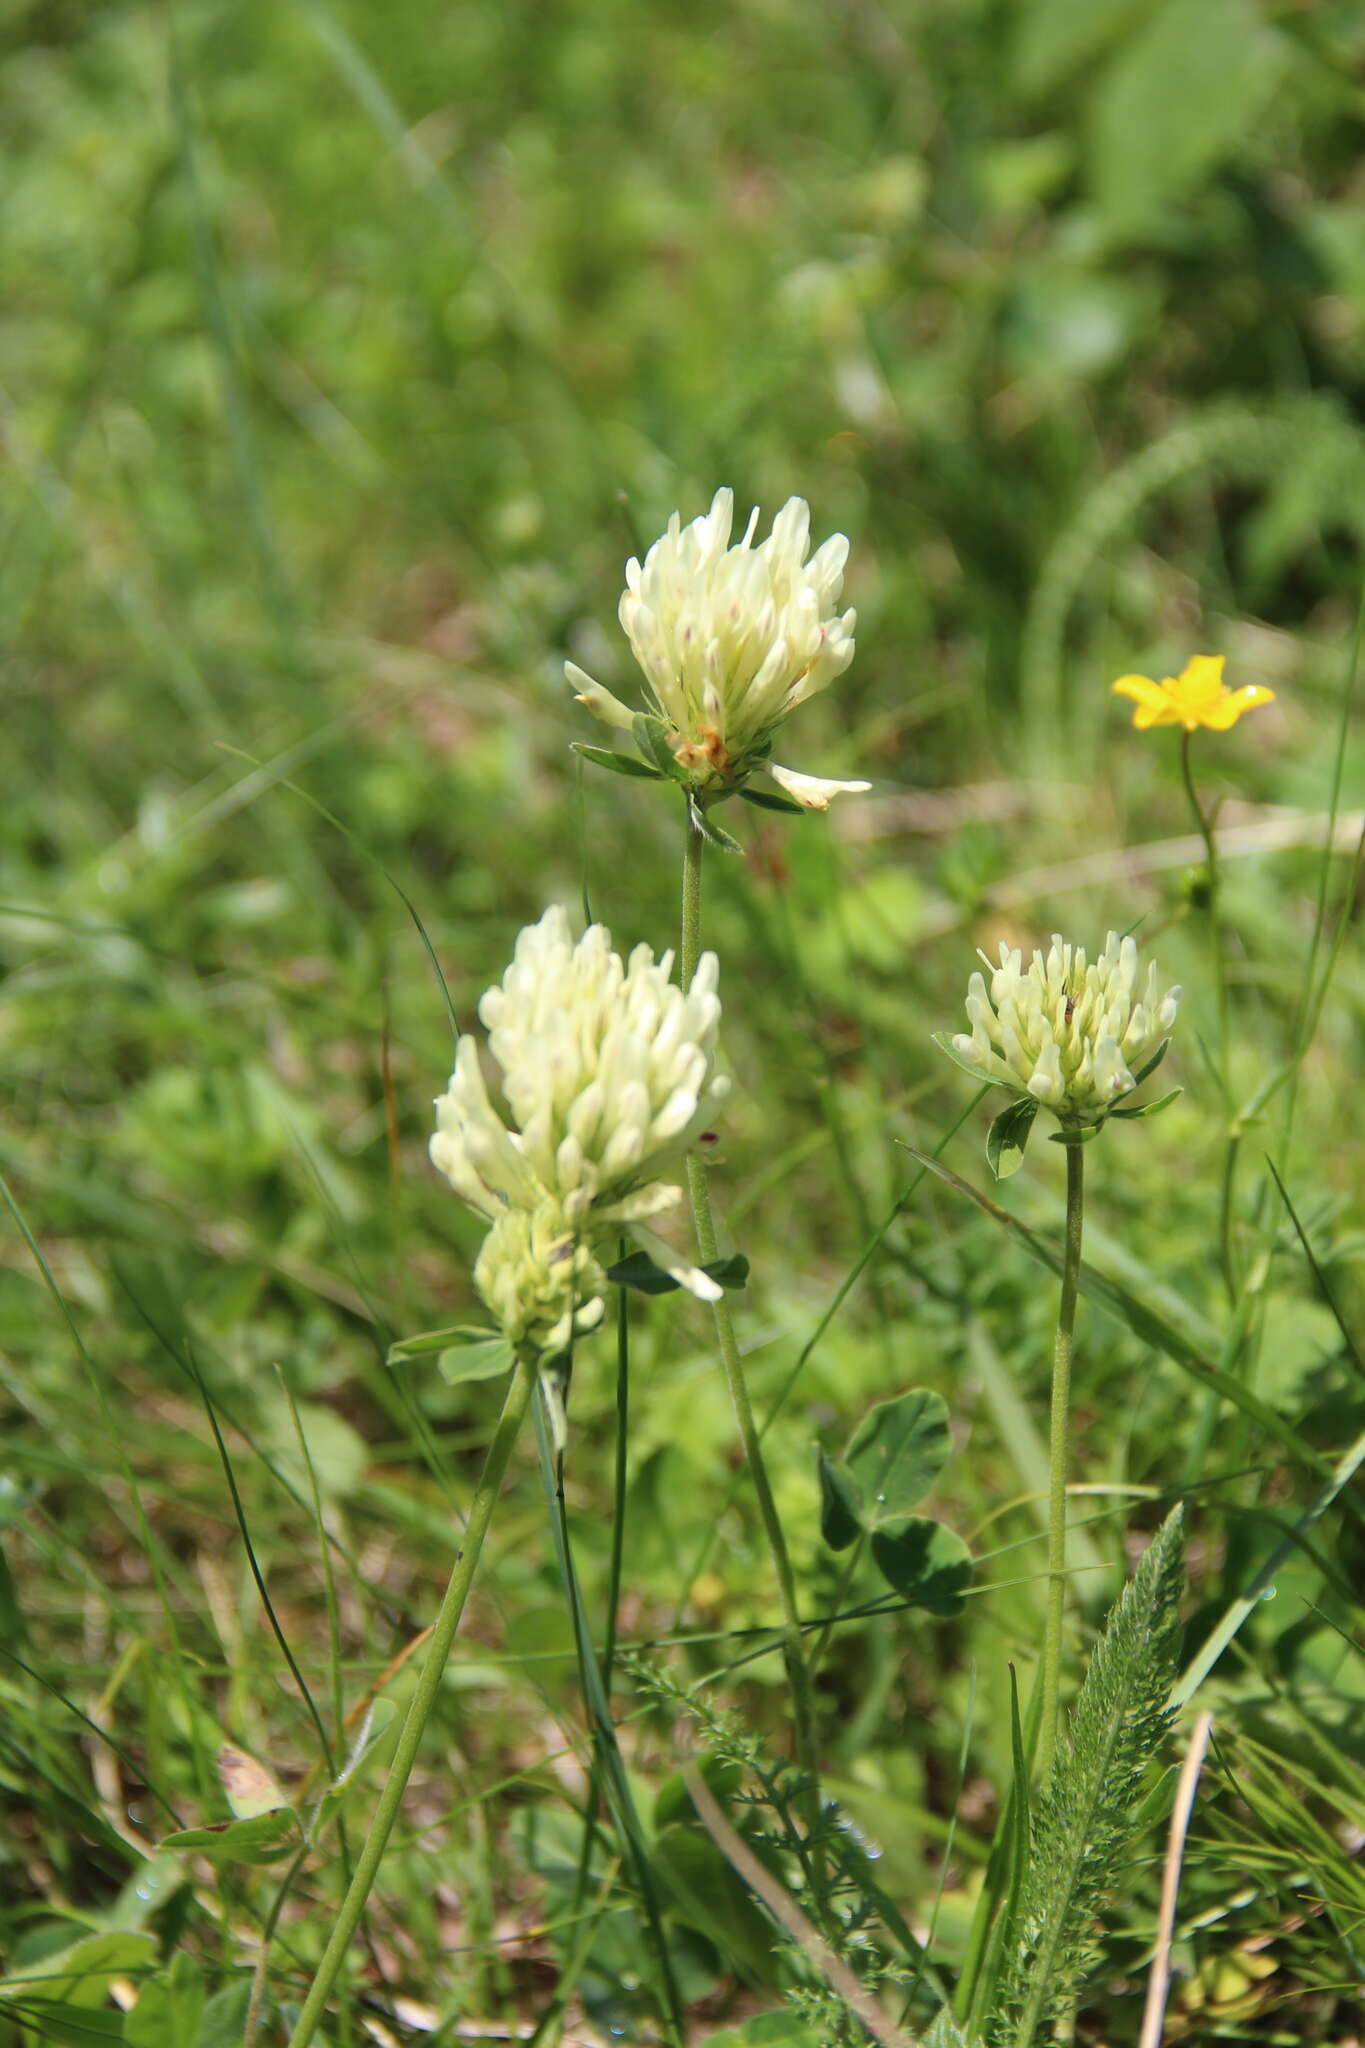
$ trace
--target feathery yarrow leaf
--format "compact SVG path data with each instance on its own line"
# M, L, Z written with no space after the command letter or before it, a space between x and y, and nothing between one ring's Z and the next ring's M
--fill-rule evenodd
M1178 1645L1178 1604L1183 1582L1184 1509L1177 1506L1154 1537L1098 1639L1071 1721L1070 1742L1062 1747L1035 1815L1029 1857L1018 1908L1016 1945L1003 1979L992 2039L1003 2048L1033 2048L1071 2008L1095 1954L1095 1920L1114 1891L1131 1840L1132 1810L1143 1773L1167 1732Z

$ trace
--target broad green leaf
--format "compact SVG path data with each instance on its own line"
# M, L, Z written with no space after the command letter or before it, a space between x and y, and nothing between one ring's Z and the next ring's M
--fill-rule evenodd
M821 1530L824 1541L836 1552L851 1546L861 1531L861 1492L857 1482L846 1466L830 1459L821 1448L818 1452L818 1468L821 1498Z
M720 851L737 854L743 850L739 842L712 821L705 810L693 799L689 799L689 814L696 828L707 843Z
M363 1761L389 1730L397 1714L396 1703L381 1695L372 1702L362 1722L345 1765L321 1796L310 1832L310 1841L315 1842L323 1829L327 1826L353 1786Z
M0 1980L0 1999L29 2001L39 1997L57 2006L68 2005L83 2010L103 2004L111 1979L136 1974L154 1963L157 1943L150 1934L127 1931L91 1933L55 1953L39 1958Z
M1022 1163L1030 1133L1040 1105L1034 1097L1020 1097L995 1117L989 1128L986 1140L987 1160L996 1179L1003 1179L1013 1174Z
M298 1817L291 1808L285 1807L253 1818L213 1824L207 1827L181 1831L163 1839L161 1848L202 1854L217 1862L239 1861L251 1864L273 1863L297 1850L302 1840Z
M1254 0L1163 0L1117 54L1088 95L1088 150L1093 194L1111 230L1132 234L1168 220L1170 207L1185 198L1244 139L1273 90L1283 45L1269 32Z
M606 1269L606 1278L612 1283L628 1287L647 1295L658 1295L677 1290L681 1283L661 1268L642 1250L637 1250ZM749 1273L749 1261L744 1254L734 1254L705 1263L700 1269L723 1287L732 1291L746 1287Z
M510 1370L515 1362L514 1348L504 1337L492 1336L479 1343L469 1343L444 1350L437 1355L437 1368L447 1384L458 1384L495 1378Z
M482 1344L498 1339L498 1332L479 1326L458 1325L420 1334L393 1344L386 1355L386 1365L394 1366L463 1346Z
M696 1825L699 1819L683 1773L678 1771L664 1781L655 1797L654 1808L654 1824L657 1831L678 1822ZM723 1807L728 1805L731 1795L738 1789L743 1777L743 1765L736 1759L722 1757L711 1751L696 1761L696 1766L703 1781Z
M200 1972L189 1955L182 1950L175 1955L167 1971L141 1985L136 2006L126 2015L123 2035L130 2048L184 2048L195 2040L205 2004L206 1993Z
M1019 85L1029 96L1053 91L1067 76L1113 41L1142 9L1143 0L1030 0L1016 13L1015 64Z
M871 1547L873 1557L884 1578L903 1599L929 1612L945 1616L959 1613L973 1573L971 1555L962 1539L944 1525L930 1518L910 1517L873 1535Z
M581 742L571 742L572 750L598 766L628 778L657 780L662 778L657 770L635 757L612 750Z
M209 2001L201 2018L198 2032L194 2039L193 2048L240 2048L251 1989L250 1978L244 1978L216 1994Z
M755 807L801 817L809 815L808 808L791 800L766 791L743 787L738 792L740 799Z
M924 1389L915 1389L875 1406L852 1433L844 1460L860 1491L859 1521L869 1533L901 1520L931 1488L951 1453L947 1406L939 1395Z
M652 1861L668 1889L670 1911L708 1937L739 1975L755 1986L772 1984L778 1971L772 1925L730 1863L701 1826L672 1823L654 1839Z
M827 2037L796 2012L788 2009L753 2016L736 2027L729 2027L705 2037L699 2048L827 2048Z

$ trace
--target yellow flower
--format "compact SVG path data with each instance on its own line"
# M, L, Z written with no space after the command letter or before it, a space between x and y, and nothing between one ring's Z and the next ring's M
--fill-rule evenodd
M1135 702L1133 725L1140 730L1166 725L1181 725L1188 734L1202 727L1217 731L1228 731L1246 711L1273 701L1274 692L1259 685L1247 685L1233 692L1222 681L1225 657L1201 655L1192 658L1179 678L1167 678L1159 683L1142 675L1125 675L1112 684L1112 691Z

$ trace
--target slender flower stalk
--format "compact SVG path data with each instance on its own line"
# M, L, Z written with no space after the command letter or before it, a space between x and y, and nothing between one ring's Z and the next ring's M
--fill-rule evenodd
M536 1383L537 1355L527 1347L520 1353L487 1454L446 1591L428 1643L419 1679L403 1722L383 1790L330 1937L287 2048L308 2048L323 2017L327 2001L352 1943L392 1831L475 1574L498 1495Z
M1111 932L1098 959L1055 935L1048 951L1035 950L1026 970L1021 951L1002 946L998 965L981 955L990 973L989 987L979 972L971 975L966 1002L971 1032L935 1038L941 1049L976 1079L1006 1088L1014 1099L992 1124L986 1151L997 1178L1018 1169L1039 1109L1048 1109L1060 1127L1053 1139L1067 1149L1067 1177L1063 1268L1053 1356L1049 1442L1048 1578L1045 1633L1041 1674L1040 1773L1045 1782L1051 1775L1057 1746L1066 1588L1067 1485L1070 1460L1070 1392L1082 1253L1085 1146L1109 1120L1148 1117L1173 1098L1133 1107L1128 1098L1163 1059L1179 1006L1180 988L1162 990L1153 965L1140 982L1136 942Z
M712 1304L721 1355L742 1444L777 1582L784 1621L783 1656L793 1703L797 1758L807 1785L805 1804L807 1826L817 1838L812 1843L813 1866L818 1878L824 1864L818 1837L821 1809L812 1681L801 1630L794 1575L756 1426L728 1300L723 1293ZM688 815L684 853L680 966L682 985L687 990L697 967L700 946L703 834L696 817ZM703 1265L719 1256L705 1160L695 1152L687 1157L687 1175L699 1251Z
M1070 1394L1075 1320L1082 1256L1084 1185L1084 1146L1077 1141L1066 1146L1067 1170L1066 1211L1063 1272L1053 1356L1049 1440L1048 1592L1041 1683L1040 1772L1044 1782L1051 1775L1056 1749L1059 1710L1063 1631L1066 1593L1067 1486L1070 1457Z

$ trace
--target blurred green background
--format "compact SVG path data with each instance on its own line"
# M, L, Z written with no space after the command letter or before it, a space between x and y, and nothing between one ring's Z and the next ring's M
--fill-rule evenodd
M1365 787L1359 731L1338 742L1365 531L1365 18L1353 0L966 0L660 4L9 0L0 12L6 189L0 228L0 628L3 632L0 1158L147 1494L168 1591L159 1595L108 1428L17 1221L3 1250L5 1623L24 1656L206 1814L216 1796L203 1762L224 1732L301 1768L311 1739L258 1611L191 1365L226 1419L255 1539L305 1664L326 1658L317 1533L278 1473L302 1473L276 1366L302 1402L332 1524L359 1563L343 1600L349 1701L429 1616L496 1394L384 1369L392 1339L467 1316L477 1231L424 1161L450 1030L411 902L466 1026L524 921L586 898L622 944L673 942L682 823L660 793L585 768L569 742L602 738L561 681L566 655L629 696L630 658L614 617L625 558L730 482L741 507L807 497L815 536L847 532L859 653L777 750L800 769L875 781L823 821L724 815L746 854L708 862L707 940L721 951L726 1055L738 1081L716 1196L755 1272L743 1319L759 1401L771 1400L910 1169L897 1141L935 1144L965 1100L928 1034L957 1027L974 945L1133 925L1188 992L1171 1113L1106 1138L1094 1170L1095 1255L1180 1296L1216 1351L1226 1314L1214 1253L1224 1112L1204 1055L1214 1008L1173 734L1134 735L1108 681L1215 651L1278 701L1195 754L1202 791L1245 836L1226 878L1238 1102L1294 1046L1334 771L1348 811ZM967 1894L1007 1760L1005 1656L1035 1644L1041 1599L1029 1434L1041 1417L1051 1292L988 1222L926 1188L895 1226L772 1430L780 1498L813 1610L836 1583L817 1536L812 1439L836 1444L871 1400L919 1382L948 1398L961 1444L940 1508L1011 1587L950 1629L911 1618L844 1633L823 1679L836 1790L888 1834L886 1868L907 1912L928 1910L974 1683L968 1808L947 1890ZM470 1793L512 1777L522 1815L553 1806L549 1753L579 1727L562 1651L566 1629L529 1465L498 1522L499 1555L449 1707L463 1764L457 1798L434 1763L425 1801L462 1899L446 1911L411 1841L385 1874L394 1975L466 2013L535 1999L478 1945L550 1867L492 1804L471 1832ZM774 1597L704 1319L674 1299L637 1315L626 1634L769 1619ZM1211 1489L1199 1597L1216 1612L1267 1551L1259 1504L1308 1497L1278 1448L1122 1326L1091 1316L1079 1370L1086 1471L1113 1487ZM51 1777L46 1795L11 1756L14 1925L102 1909L137 1861L51 1696L14 1670L0 1677ZM1365 976L1349 943L1297 1092L1286 1169L1339 1302L1362 1308L1357 1102ZM1325 1455L1360 1426L1337 1328L1286 1228L1242 1369ZM1275 1683L1341 1699L1343 1594L1303 1563L1303 1586L1246 1634ZM615 1363L604 1340L579 1361L570 1485L590 1599L602 1598ZM1328 2038L1343 1957L1311 1924L1282 1938L1271 1995L1294 1999L1298 2040ZM1235 1224L1248 1255L1275 1214L1260 1162L1279 1120L1248 1140ZM1036 1223L1056 1222L1061 1156L1032 1158L1007 1200ZM773 1659L721 1687L782 1744ZM1204 1863L1214 1898L1248 1854L1232 1808ZM1114 1589L1125 1503L1097 1521L1096 1602ZM1280 1925L1295 1855L1268 1858L1266 1924ZM196 1674L165 1707L171 1616ZM628 2002L626 1964L600 1958L601 1998ZM980 1180L979 1117L948 1156ZM641 1776L671 1767L657 1728Z

